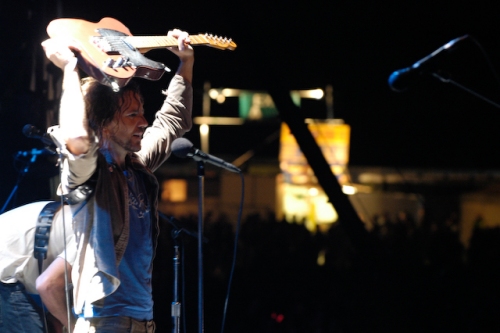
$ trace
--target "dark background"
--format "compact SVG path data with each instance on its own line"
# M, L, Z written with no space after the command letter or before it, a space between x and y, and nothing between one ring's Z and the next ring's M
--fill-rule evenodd
M500 85L495 69L499 67L500 51L498 20L500 5L493 1L428 1L412 2L390 1L381 2L363 1L301 1L205 2L201 1L171 2L94 1L61 3L46 1L3 2L1 6L1 29L2 47L0 57L0 100L2 148L2 198L7 196L17 175L13 170L12 155L20 150L29 150L38 144L20 134L24 124L31 123L45 129L45 111L49 105L41 78L43 54L39 43L46 38L45 27L50 20L59 16L84 19L95 22L106 16L114 17L124 23L136 35L162 35L176 26L191 33L212 33L233 38L239 47L234 51L221 51L203 46L196 47L196 58L194 86L196 94L194 113L200 115L203 84L208 81L212 87L225 87L260 90L277 87L287 90L317 88L332 85L334 89L334 116L345 120L352 127L350 165L459 169L494 169L499 167L497 130L500 114L498 108L455 86L443 83L429 76L421 76L412 81L416 84L404 93L392 92L387 83L389 75L395 70L407 67L453 39L467 34L472 37L461 42L452 50L434 58L425 69L439 72L498 104ZM211 153L230 153L236 156L245 152L254 143L246 136L230 130L223 142L211 142ZM146 106L151 116L161 101L158 91L166 86L171 77L168 73L158 82L141 81L149 102ZM147 55L175 69L178 60L166 50L154 50ZM327 116L321 105L304 109L302 116L320 118ZM28 91L34 67L38 77L37 91ZM41 157L33 167L41 168L45 157Z

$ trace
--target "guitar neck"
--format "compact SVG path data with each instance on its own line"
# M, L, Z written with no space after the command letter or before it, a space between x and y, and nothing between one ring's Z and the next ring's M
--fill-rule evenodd
M160 48L177 46L178 44L176 37L164 36L127 36L125 39L142 53L144 53L150 50ZM225 49L233 49L236 45L232 41L227 39L223 39L219 37L206 34L200 34L196 35L190 35L190 45L204 45L211 46L216 48Z

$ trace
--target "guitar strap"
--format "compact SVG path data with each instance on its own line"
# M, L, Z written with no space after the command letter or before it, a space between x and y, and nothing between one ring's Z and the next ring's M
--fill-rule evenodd
M36 226L34 246L34 256L38 261L38 266L39 274L43 273L42 272L43 261L47 256L47 252L50 235L50 232L53 220L55 214L61 206L61 202L48 202L41 211L38 217Z
M38 217L36 227L34 245L34 256L38 261L38 266L39 276L42 272L43 262L46 258L50 235L50 231L55 214L61 206L61 202L48 202L41 211ZM42 303L43 323L45 328L45 332L49 333L48 332L48 328L45 310L45 308Z
M46 259L51 227L55 214L61 207L61 202L50 202L44 206L39 215L37 221L34 245L34 256L38 261L39 274L42 273L43 260ZM79 203L85 200L93 194L96 180L96 173L84 184L79 186L74 190L68 194L63 196L64 203L72 205Z

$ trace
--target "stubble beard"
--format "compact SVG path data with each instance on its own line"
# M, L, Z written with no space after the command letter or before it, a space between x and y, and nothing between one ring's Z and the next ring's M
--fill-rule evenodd
M125 151L133 153L139 151L141 147L140 143L139 146L132 144L132 139L125 141L119 139L114 135L113 134L110 138L110 142L111 141L115 144L124 149Z

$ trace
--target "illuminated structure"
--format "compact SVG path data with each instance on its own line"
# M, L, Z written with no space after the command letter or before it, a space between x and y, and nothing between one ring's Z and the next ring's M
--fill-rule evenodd
M276 215L277 219L292 222L304 223L312 232L319 225L331 224L337 220L337 213L323 191L296 142L287 125L283 123L279 127L280 135L279 170L272 176L264 176L246 175L245 178L252 183L249 187L254 189L246 192L246 206L253 211L272 210ZM225 88L221 89L212 89L207 82L205 86L202 117L194 117L194 124L199 125L201 150L209 152L210 127L214 125L242 126L248 121L257 121L275 118L279 115L270 96L267 92ZM350 127L337 119L315 120L308 119L308 125L331 167L332 171L343 183L347 184L346 169L348 161ZM324 89L300 90L291 91L290 96L298 107L303 99L324 100L328 115L333 116L333 89L328 87ZM220 180L220 204L218 210L236 208L238 194L230 189L236 187L237 177L223 173ZM223 117L210 115L212 101L222 104L234 96L238 98L238 117ZM164 183L163 199L173 202L173 187L180 191L188 187L174 180L169 180ZM252 157L245 153L232 163L239 166Z

